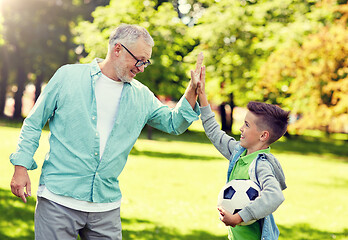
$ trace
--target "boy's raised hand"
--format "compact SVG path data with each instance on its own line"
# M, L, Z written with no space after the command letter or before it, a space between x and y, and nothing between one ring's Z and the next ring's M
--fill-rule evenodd
M236 214L232 214L226 211L222 208L219 207L218 209L220 216L220 220L227 226L229 226L234 227L239 224L243 221L239 214L237 212Z
M197 85L197 89L196 91L198 95L201 107L207 106L209 105L205 91L205 80L206 70L205 66L202 66L201 68L201 72L199 78L200 79ZM191 73L192 75L192 72Z

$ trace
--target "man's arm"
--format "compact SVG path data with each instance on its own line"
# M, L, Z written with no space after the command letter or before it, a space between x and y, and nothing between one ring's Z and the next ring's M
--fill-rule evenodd
M33 157L38 147L42 129L55 110L57 101L58 92L60 88L61 71L58 70L47 85L40 95L34 106L27 117L24 121L22 126L16 151L10 155L10 160L14 166L14 173L10 184L12 193L21 198L26 203L26 197L31 196L31 182L27 170L33 170L37 168L37 165ZM23 191L25 187L27 191Z
M168 133L177 135L183 133L190 126L192 122L197 120L200 113L198 105L196 103L198 94L197 92L197 88L199 84L202 70L203 55L204 54L200 53L197 58L196 68L195 71L191 71L191 80L183 96L176 105L174 109L171 109L167 106L162 103L151 93L151 101L147 104L151 109L151 114L148 119L147 123L151 126L160 130Z

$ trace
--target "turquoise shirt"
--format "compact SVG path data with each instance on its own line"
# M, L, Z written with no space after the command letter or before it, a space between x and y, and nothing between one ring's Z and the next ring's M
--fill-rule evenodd
M44 184L52 192L59 195L68 196L80 200L100 203L113 202L121 199L121 193L119 188L118 177L126 164L127 158L141 131L146 123L158 129L171 134L181 134L188 128L193 121L197 120L200 113L197 103L194 111L184 96L183 96L173 110L162 104L146 86L135 80L130 83L125 83L122 92L117 117L107 142L101 160L99 154L99 134L97 130L97 107L95 95L95 82L102 74L96 59L91 64L75 64L62 66L54 75L45 88L28 116L23 123L16 152L10 155L11 164L24 166L29 170L37 169L37 165L33 157L38 147L42 129L49 120L50 134L49 139L50 149L45 158L39 184Z
M266 149L259 150L250 154L246 155L247 150L244 151L234 166L230 176L229 181L236 179L250 179L249 172L249 167L253 160L257 158L260 153L270 153L270 146ZM245 226L241 226L229 227L229 240L242 240L246 239L251 240L256 240L261 239L261 227L259 221L257 221L250 225Z

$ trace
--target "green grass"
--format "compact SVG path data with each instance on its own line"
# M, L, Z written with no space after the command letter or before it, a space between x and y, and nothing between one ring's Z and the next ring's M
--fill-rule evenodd
M218 192L224 184L228 163L209 142L203 132L193 131L199 129L196 122L190 131L180 136L173 136L153 131L153 140L146 140L146 132L140 137L130 155L126 166L119 179L123 195L121 211L124 239L155 240L196 240L200 239L215 240L227 239L226 227L218 220L216 205ZM272 151L280 161L286 174L288 188L284 192L286 200L274 214L281 233L280 240L321 239L348 239L348 222L347 218L348 208L347 198L348 194L348 150L346 141L307 137L295 137L283 140L272 146ZM13 167L8 160L9 154L15 150L20 129L19 125L0 122L0 155L2 162L0 173L0 239L34 239L33 219L35 206L35 198L40 170L30 171L33 196L26 205L11 194L8 186L13 173ZM48 132L44 130L35 159L40 167L48 147L47 138Z

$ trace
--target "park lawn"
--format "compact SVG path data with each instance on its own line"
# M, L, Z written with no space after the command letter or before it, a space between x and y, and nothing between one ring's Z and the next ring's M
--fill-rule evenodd
M179 136L172 136L153 131L153 140L147 140L145 132L137 142L119 179L123 195L121 214L123 225L123 235L125 240L130 239L164 240L173 239L192 240L201 239L218 240L227 239L226 227L218 220L216 207L217 195L225 181L228 163L209 142L203 132L191 131ZM297 138L279 142L272 147L272 151L280 161L286 174L288 188L284 192L286 200L274 214L281 233L280 239L296 240L305 239L348 239L348 221L346 217L348 210L347 198L348 194L348 160L347 145L344 141L312 140ZM0 239L33 239L34 234L33 219L36 193L40 170L30 171L33 196L26 205L10 194L9 183L13 173L13 166L8 162L8 157L15 149L20 129L16 126L10 127L0 126L0 156L2 163L0 171ZM48 147L47 138L48 132L44 131L35 158L40 168Z

